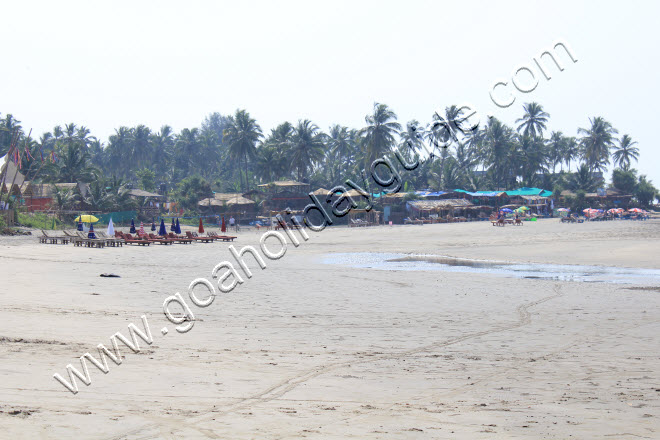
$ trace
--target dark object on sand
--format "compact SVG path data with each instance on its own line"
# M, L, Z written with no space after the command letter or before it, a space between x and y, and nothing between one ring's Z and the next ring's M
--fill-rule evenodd
M109 273L104 273L99 275L101 276L99 277L114 277L119 278L120 276L115 274Z

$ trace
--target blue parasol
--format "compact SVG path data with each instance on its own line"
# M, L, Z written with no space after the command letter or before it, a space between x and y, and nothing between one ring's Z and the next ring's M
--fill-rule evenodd
M134 221L135 220L131 219L130 233L132 234L136 233L136 229L135 226Z
M93 226L94 225L90 223L90 228L88 234L88 238L92 239L96 239L97 238L94 232Z
M167 234L166 228L164 223L164 219L161 219L161 222L158 234L161 236L166 236Z
M78 222L77 225L77 230L79 231L83 231L83 226L82 222Z
M152 220L151 231L156 231L155 220L152 216Z
M176 232L176 227L174 218L172 218L172 222L171 224L170 231L177 233Z
M177 234L181 234L181 230L178 218L176 220L176 232Z
M509 208L504 208L499 210L502 212L510 213L514 211L513 210Z

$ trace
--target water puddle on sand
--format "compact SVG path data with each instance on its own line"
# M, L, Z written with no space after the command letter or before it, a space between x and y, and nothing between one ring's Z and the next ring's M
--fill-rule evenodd
M629 284L656 285L660 284L660 270L653 269L608 267L604 266L566 265L531 263L511 263L481 260L464 259L442 256L416 255L377 253L339 253L326 255L323 259L323 263L359 268L395 271L438 271L468 273L477 273L519 278L584 282L591 282Z

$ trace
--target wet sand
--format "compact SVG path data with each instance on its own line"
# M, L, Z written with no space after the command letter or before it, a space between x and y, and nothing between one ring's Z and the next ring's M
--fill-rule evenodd
M327 254L361 252L409 253L525 263L575 264L660 269L660 220L565 224L550 220L496 229L488 222L367 228L331 228L316 234L262 270L249 261L254 276L230 293L218 295L211 307L192 307L196 320L191 331L180 335L162 314L163 299L179 291L185 296L189 282L198 277L211 278L211 269L222 260L234 261L226 243L94 249L38 244L35 237L1 237L0 246L3 288L0 292L0 421L6 438L84 438L107 439L184 438L263 439L304 438L482 439L591 438L598 439L659 438L660 423L660 285L625 285L522 279L436 271L387 271L322 264ZM57 372L67 379L66 364L80 368L79 356L88 351L98 359L97 344L111 346L109 337L118 331L126 335L129 322L140 328L143 313L147 317L154 342L136 354L120 344L121 366L110 361L107 375L88 362L91 386L78 382L80 391L74 396L52 377ZM240 232L236 246L258 245L261 231ZM100 278L108 271L122 278Z

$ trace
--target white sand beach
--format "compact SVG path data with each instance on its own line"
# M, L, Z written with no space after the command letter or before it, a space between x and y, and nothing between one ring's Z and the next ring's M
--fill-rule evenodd
M191 306L197 320L189 333L178 334L162 313L163 300L176 292L186 293L189 282L198 277L211 278L211 269L223 260L233 261L226 243L94 249L38 243L36 237L1 237L0 248L3 287L0 294L0 421L3 438L81 438L110 439L187 438L260 439L446 439L652 439L660 437L660 283L644 286L515 278L437 271L390 271L323 264L324 256L334 253L373 252L426 254L500 261L592 265L660 269L660 220L561 224L555 219L498 228L486 222L363 228L327 228L296 248L290 246L285 256L260 271L252 261L253 277L206 308ZM122 365L110 361L107 375L88 362L91 384L73 395L52 377L55 372L67 378L66 364L80 368L79 357L87 351L98 358L98 343L111 347L109 336L119 331L126 335L129 322L139 327L145 314L155 341L136 354L121 345ZM262 231L241 232L235 246L258 245ZM109 271L121 278L100 278Z

